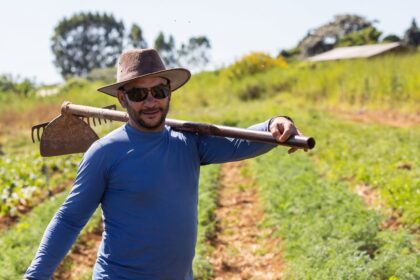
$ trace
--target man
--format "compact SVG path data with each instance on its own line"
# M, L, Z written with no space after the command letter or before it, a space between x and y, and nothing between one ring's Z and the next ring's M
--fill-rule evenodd
M169 107L172 92L186 83L190 77L190 72L184 68L166 69L157 52L152 49L136 49L124 53L120 56L116 83L98 90L117 97L121 105L129 112L129 122L95 142L86 153L81 163L71 192L48 226L36 255L25 275L26 279L48 279L69 250L79 233L99 204L103 211L104 232L93 274L93 279L192 279L192 263L195 249L197 221L198 184L200 165L239 160L260 155L276 146L236 139L202 135L174 130L164 124ZM287 117L277 117L251 128L259 130L269 130L278 141L285 141L290 135L301 134Z

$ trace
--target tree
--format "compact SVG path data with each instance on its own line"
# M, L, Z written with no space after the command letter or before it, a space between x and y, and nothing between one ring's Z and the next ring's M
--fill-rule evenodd
M380 36L381 36L382 32L378 31L375 27L371 26L368 27L363 29L359 31L349 33L341 38L338 43L337 46L341 47L350 46L357 46L377 43Z
M79 76L87 74L91 69L114 66L119 55L123 49L124 26L121 21L117 22L112 15L87 13L82 12L71 17L62 19L55 28L51 47L55 57L54 63L60 71L62 76L66 77L75 75Z
M129 37L129 42L132 47L137 48L147 48L147 43L144 38L143 35L142 29L136 24L133 24L130 30Z
M197 37L191 37L187 44L182 44L178 52L178 61L181 66L199 70L202 70L208 63L210 59L209 56L209 51L211 47L210 42L207 37L203 36L199 36Z
M168 41L166 41L163 32L160 32L154 43L154 48L158 51L164 62L167 67L173 67L178 66L178 62L176 54L175 43L174 39L172 35L169 36Z
M13 77L12 75L8 74L2 74L4 75L0 75L0 95L3 93L10 93L28 96L34 93L36 88L35 82L27 78Z
M413 17L412 23L409 29L405 32L403 41L405 45L409 46L410 47L416 47L420 45L420 30L417 25L415 20Z
M373 23L367 20L363 17L356 15L336 15L333 21L319 27L311 31L299 42L298 47L300 49L303 56L310 56L327 51L333 48L339 41L342 37L353 32L356 32L372 26Z
M394 34L390 34L386 36L382 39L382 42L400 42L401 40L402 39L398 36Z

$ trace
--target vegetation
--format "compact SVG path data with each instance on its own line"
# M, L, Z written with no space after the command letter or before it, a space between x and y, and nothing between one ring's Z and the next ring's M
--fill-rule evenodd
M378 31L375 27L371 26L370 26L359 31L350 33L342 37L339 41L337 45L337 47L353 46L366 45L373 44L377 43L382 33Z
M420 30L416 22L413 18L410 28L407 29L404 35L404 37L403 41L407 46L414 47L414 48L420 45Z
M338 109L350 112L394 110L399 114L418 114L420 100L419 75L415 70L420 61L419 52L398 56L392 55L369 60L343 61L317 64L301 63L275 64L276 59L262 54L268 66L259 68L259 60L254 60L255 54L245 57L229 68L197 74L187 85L173 94L170 117L244 127L280 114L292 116L301 130L317 139L317 147L307 154L301 153L288 156L285 149L279 148L253 162L252 169L258 183L266 216L263 226L273 228L284 241L283 251L286 259L285 277L292 279L418 279L420 263L418 238L420 173L419 161L420 147L416 144L420 136L419 126L400 128L377 124L365 124L340 119L333 112ZM44 97L35 96L12 98L8 95L1 95L0 112L1 116L9 116L11 111L30 111L34 118L19 121L25 122L23 133L13 134L0 133L4 154L0 158L1 217L13 215L23 203L33 207L31 211L21 216L12 228L0 231L0 275L6 279L19 279L31 260L44 230L53 214L64 198L65 192L48 198L48 190L74 176L79 157L60 157L43 160L37 155L37 145L29 144L28 129L44 104L54 104L54 115L58 114L60 104L65 100L88 105L103 106L115 103L116 99L94 91L103 83L96 78L92 83L82 79L71 79L59 86L57 95ZM211 249L207 241L214 233L215 223L213 213L218 181L219 166L210 166L202 169L200 181L199 230L194 268L196 276L203 280L211 277L212 270L205 257ZM381 210L370 209L354 191L356 185L366 185L381 197ZM390 215L388 208L398 220L397 228L388 228L386 222ZM101 136L119 124L96 129ZM47 187L43 164L48 167L50 181Z
M48 224L61 203L64 201L66 193L62 193L59 195L51 198L32 210L29 214L22 218L18 224L8 231L0 232L0 249L2 253L0 256L0 274L4 280L22 279L22 277L32 260L37 250L43 234Z
M38 153L33 153L26 155L17 155L9 156L4 155L0 157L0 216L5 216L14 217L19 215L19 208L25 210L32 207L52 193L54 189L63 188L65 183L69 180L74 178L76 170L77 163L76 159L80 159L80 157L71 156L63 157L58 157L48 160L43 160Z
M128 38L129 36L130 45L134 48L147 48L147 43L144 37L143 36L143 32L141 28L141 27L136 24L133 24L131 27L130 32Z
M70 19L63 18L55 28L51 47L55 57L54 63L60 71L63 77L76 76L80 76L89 73L93 68L109 67L114 66L119 55L123 48L122 39L124 36L124 26L122 22L115 19L112 15L87 13L74 14Z
M64 78L76 76L87 76L93 69L109 68L115 66L119 55L123 49L132 48L146 48L148 45L143 35L143 31L137 23L133 23L127 35L125 32L125 24L121 21L117 21L112 14L88 13L80 12L68 18L63 18L57 25L54 30L51 47L55 57L54 63ZM209 39L204 36L191 37L186 43L182 43L178 50L176 46L174 37L171 34L166 41L164 33L160 32L156 38L154 44L154 48L158 50L167 67L182 66L200 70L204 68L209 61L209 52L211 47Z
M299 43L297 47L299 48L301 54L305 57L315 55L329 50L337 46L340 40L344 37L356 32L360 32L360 31L370 27L374 29L373 22L367 20L363 17L358 15L349 15L336 15L333 21L318 27L308 33Z
M373 212L366 209L358 197L351 193L346 185L339 181L330 180L320 177L313 162L306 155L300 154L290 157L286 157L278 152L274 152L263 158L259 158L255 166L255 171L267 211L266 225L277 228L277 233L283 238L285 245L285 255L287 263L286 279L416 279L420 276L420 257L417 253L413 238L403 230L392 231L379 229L379 224L382 218Z
M362 16L354 14L335 15L333 20L320 26L311 29L299 42L296 47L286 50L282 50L278 55L286 58L291 61L316 55L330 50L337 47L355 46L373 44L381 42L387 43L392 42L400 42L405 46L414 49L420 45L420 30L417 26L415 19L413 19L410 27L400 36L394 34L390 34L380 39L382 32L375 27L376 20L371 21Z
M31 95L35 92L35 83L29 79L26 78L21 80L21 79L14 78L10 75L0 75L0 97L3 95L9 94L13 94L14 96L18 95L22 96L27 97Z
M193 265L194 274L194 278L203 280L206 279L210 279L212 275L212 268L207 258L209 255L212 247L208 244L208 240L214 237L216 228L216 221L214 212L216 207L219 173L220 169L218 165L210 165L202 168L201 171L200 178L198 212L198 228L196 252Z

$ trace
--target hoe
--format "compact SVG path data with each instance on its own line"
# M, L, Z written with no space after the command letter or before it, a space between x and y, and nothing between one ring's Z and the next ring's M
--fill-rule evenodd
M62 155L85 152L95 140L100 139L91 127L91 119L94 126L98 123L102 124L101 120L106 123L108 121L115 121L128 122L128 116L127 112L117 111L115 105L113 105L102 108L73 104L65 100L61 107L61 115L55 118L50 122L42 123L32 127L32 141L35 142L35 133L40 145L40 154L45 157ZM312 149L315 145L315 140L311 137L297 136L291 136L286 142L280 143L271 136L270 132L264 132L218 125L200 123L170 119L167 118L164 123L176 130L192 132L202 134L228 137L276 144L291 147L303 149Z

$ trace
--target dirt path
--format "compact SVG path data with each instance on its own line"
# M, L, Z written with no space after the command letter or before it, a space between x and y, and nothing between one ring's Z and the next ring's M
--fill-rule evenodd
M96 261L97 252L102 238L102 234L103 228L100 226L92 232L87 233L82 235L70 253L64 260L60 265L55 273L54 272L53 280L66 280L87 279L87 275L91 272Z
M327 109L332 113L337 116L345 119L357 122L366 123L376 123L383 124L395 127L411 127L420 126L420 112L411 114L398 112L399 111L385 110L373 111L363 110L353 111L349 110L335 109Z
M280 240L272 238L270 230L257 227L259 223L263 218L263 213L259 205L258 194L251 177L246 174L246 162L225 163L222 167L221 181L222 185L219 195L219 205L216 213L219 223L217 236L212 242L215 248L214 252L210 259L214 269L216 280L229 279L280 279L282 274L283 262L282 257L278 249L280 245Z

